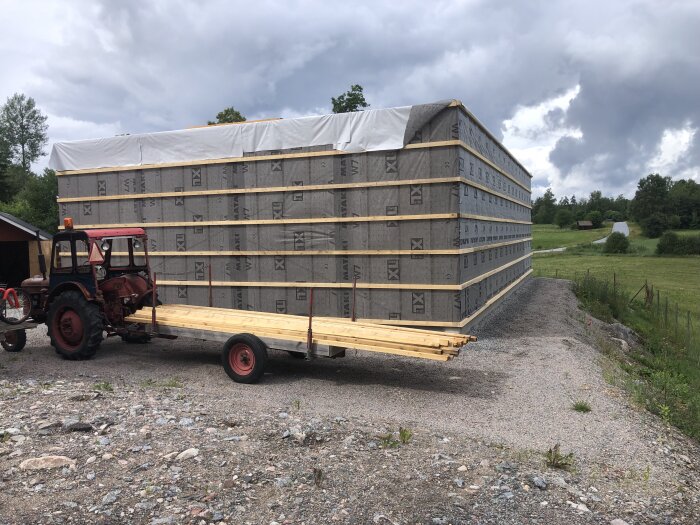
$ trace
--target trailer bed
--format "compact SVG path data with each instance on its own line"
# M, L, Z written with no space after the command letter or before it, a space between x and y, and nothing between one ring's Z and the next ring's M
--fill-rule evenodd
M363 322L355 322L349 319L302 316L220 308L169 304L140 310L128 317L125 321L144 325L146 330L159 334L217 341L225 341L235 334L251 333L259 338L270 348L327 357L337 357L347 348L441 361L447 361L457 356L464 345L476 339L471 336ZM155 325L152 324L155 310Z

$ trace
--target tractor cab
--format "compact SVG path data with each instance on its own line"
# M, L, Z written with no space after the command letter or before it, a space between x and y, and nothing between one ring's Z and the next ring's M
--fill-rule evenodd
M150 275L148 255L146 244L147 236L143 228L125 228L74 230L71 219L65 219L65 230L54 235L48 278L38 276L24 281L22 286L32 297L33 317L38 320L46 320L53 345L64 356L90 357L97 345L88 342L88 325L95 324L91 329L95 340L102 338L102 331L127 338L132 335L123 319L145 305L151 305L153 289Z

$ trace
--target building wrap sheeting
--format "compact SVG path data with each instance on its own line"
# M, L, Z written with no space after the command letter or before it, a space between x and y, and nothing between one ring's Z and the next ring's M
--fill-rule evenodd
M286 120L280 119L231 125L221 125L146 134L128 135L99 139L57 143L53 147L49 163L51 168L59 171L109 167L114 166L132 166L241 157L246 153L264 150L282 150L312 146L331 145L333 149L351 152L370 151L402 148L412 107L407 106L388 109L369 110L361 112L307 117ZM445 107L449 102L434 105Z
M399 324L459 328L470 324L524 279L530 271L530 175L461 104L448 101L404 108L309 118L335 122L332 134L302 134L305 144L289 130L305 128L307 119L269 121L250 141L214 147L204 140L188 141L191 130L168 133L172 146L164 149L158 162L152 153L124 163L106 151L120 150L123 137L57 145L51 157L72 167L59 172L60 215L72 217L77 227L144 225L148 232L152 268L158 275L161 299L168 303L208 304L210 268L215 306L305 315L308 308L308 290L315 288L315 310L322 315L350 317L354 303L357 317ZM220 137L242 137L252 124L201 128ZM138 144L155 148L164 133L138 136ZM340 117L354 124L342 129ZM368 123L380 119L385 123L373 128ZM358 283L354 301L352 289L354 279ZM289 146L269 149L262 144Z

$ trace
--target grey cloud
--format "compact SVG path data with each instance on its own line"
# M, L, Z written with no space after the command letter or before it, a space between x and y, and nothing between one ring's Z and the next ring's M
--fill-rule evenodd
M43 50L32 69L42 81L33 86L31 94L53 114L99 123L120 122L124 131L135 132L168 129L205 123L224 107L232 104L250 117L285 116L285 110L300 115L330 109L330 98L360 82L373 108L418 103L454 97L459 98L499 137L502 124L519 106L538 104L580 84L581 91L566 114L554 110L544 118L549 127L580 128L584 140L561 139L550 158L566 178L584 170L591 181L615 192L643 175L630 168L630 159L649 159L664 129L679 126L688 120L698 125L700 57L691 50L700 49L700 11L694 2L675 2L664 6L652 1L621 2L595 1L578 4L562 1L509 2L504 0L473 2L289 2L262 0L255 3L214 0L198 3L183 1L101 1L73 8L72 21L61 26L61 43ZM699 136L684 163L688 166L700 166ZM536 185L547 185L541 175L534 172Z

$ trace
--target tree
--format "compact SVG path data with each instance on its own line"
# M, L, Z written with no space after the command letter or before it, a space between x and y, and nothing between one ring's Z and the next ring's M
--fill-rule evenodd
M24 186L10 203L0 206L0 211L5 211L46 231L53 233L57 232L58 214L58 206L56 199L58 192L57 178L53 170L46 169L41 177L29 172Z
M673 183L668 195L668 208L673 214L678 216L678 226L672 223L672 227L689 228L695 227L700 217L700 185L691 179L686 180L678 180ZM671 219L673 223L677 219Z
M619 232L612 232L607 238L604 245L603 250L604 253L628 253L630 244L629 239L623 233Z
M9 147L12 160L28 172L32 163L45 154L43 150L48 141L47 132L48 126L46 122L47 118L36 106L34 99L23 94L13 94L0 109L0 135Z
M602 226L603 218L602 213L596 210L589 212L586 216L586 220L591 221L593 228L599 228Z
M574 221L574 217L572 212L565 208L561 208L556 212L555 219L555 223L562 229L566 227L571 225Z
M10 191L10 186L8 180L8 176L7 172L11 164L11 153L9 145L0 135L0 202L8 202L13 195Z
M208 125L231 123L242 122L246 121L246 117L244 116L237 110L232 106L226 108L217 114L216 118L217 118L216 122L208 121Z
M662 233L668 229L668 224L666 216L661 213L657 212L645 218L640 221L642 231L646 237L652 238L656 238L662 235Z
M536 199L533 205L532 211L533 221L538 224L553 224L556 211L556 201L551 188L548 188L543 196Z
M667 204L666 201L671 185L671 181L670 177L663 177L658 174L650 174L638 182L638 187L631 205L631 212L634 219L641 223L645 219L656 213L665 213Z
M369 105L366 101L363 92L363 87L359 85L352 85L350 90L340 95L336 98L332 96L333 113L343 113L359 111L363 108L369 107Z

